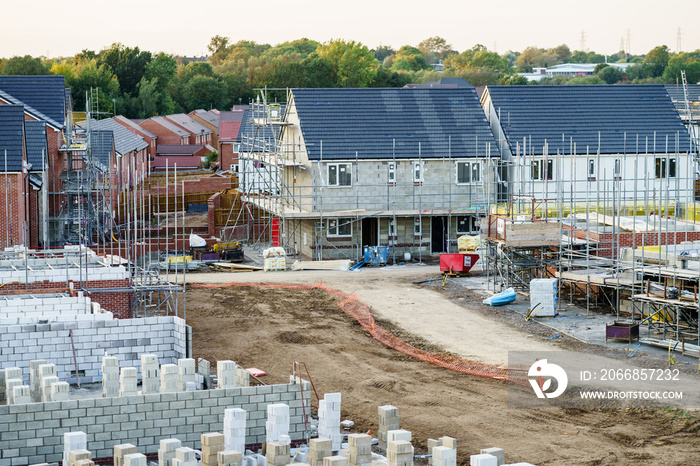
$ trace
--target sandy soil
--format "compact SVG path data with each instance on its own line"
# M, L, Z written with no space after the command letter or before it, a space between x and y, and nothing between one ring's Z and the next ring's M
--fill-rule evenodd
M456 373L408 357L378 343L338 307L333 298L319 290L284 290L231 287L212 289L192 289L188 294L187 322L194 327L194 355L212 360L231 359L246 367L257 367L268 371L267 382L286 382L294 361L306 361L319 393L338 391L343 392L343 416L356 422L356 431L377 430L377 405L392 404L399 407L402 427L412 431L417 449L425 446L426 439L446 435L458 438L460 464L468 464L468 456L493 445L505 448L507 462L527 461L536 464L604 465L609 464L692 464L698 459L700 421L684 413L655 410L624 409L592 410L569 409L529 410L507 408L507 386L503 382ZM279 282L310 283L322 281L345 292L356 291L378 317L414 344L430 344L464 356L502 363L506 345L520 349L558 348L567 342L546 340L544 333L528 337L516 327L484 313L473 294L460 299L440 290L413 284L438 275L435 267L391 267L354 273L326 272L207 274L188 274L188 282Z

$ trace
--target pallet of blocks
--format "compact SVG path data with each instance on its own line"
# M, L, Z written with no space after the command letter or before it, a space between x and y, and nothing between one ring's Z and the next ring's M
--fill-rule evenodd
M141 359L142 389L141 394L146 394L159 393L160 389L159 366L157 354L142 354Z
M15 387L22 386L23 382L20 368L15 367L4 369L4 389L7 405L15 404L13 397L13 391Z
M431 449L432 455L430 464L433 466L456 466L456 450L445 446L436 446Z
M470 455L470 466L498 466L498 460L495 456L488 454L480 454L476 455Z
M85 449L79 449L75 450L68 451L68 461L67 466L94 466L95 463L92 460L92 453Z
M137 453L137 448L135 445L128 443L124 444L118 444L113 447L113 458L114 466L125 466L124 459L125 456Z
M85 432L79 431L77 432L68 432L64 433L64 446L62 462L63 466L68 466L69 460L69 452L77 450L87 450L87 435Z
M137 368L133 367L123 367L120 371L120 387L119 396L130 396L137 395L138 373Z
M410 441L403 440L387 441L387 458L389 466L412 466L413 464L414 448Z
M267 406L266 437L267 443L279 441L281 435L289 436L290 417L288 405L283 403L272 403Z
M455 451L455 459L456 457L456 451L457 447L456 443L456 439L446 436L442 436L438 440L432 439L428 439L427 444L428 455L433 455L433 449L439 447L443 447ZM444 458L449 458L449 453L443 453ZM430 465L433 464L431 459ZM438 466L437 462L434 466ZM440 450L443 452L446 450ZM435 456L432 457L434 460Z
M60 381L52 383L50 388L51 394L51 401L65 401L69 400L69 383Z
M238 366L236 368L236 387L246 387L250 386L250 373L242 367Z
M172 462L172 466L199 466L196 457L195 452L193 449L186 447L183 447L176 449L176 455Z
M268 466L283 466L288 464L291 462L290 443L286 442L268 442L266 446L266 458Z
M134 453L130 454L124 455L123 460L123 466L147 466L147 460L146 456L140 453Z
M349 466L348 458L341 456L328 456L330 457L325 457L323 460L323 466Z
M243 462L243 455L241 452L233 450L224 450L217 453L217 458L218 466L242 466Z
M342 443L342 435L340 431L341 405L341 393L330 393L324 395L324 399L319 401L318 415L319 417L318 432L320 437L329 438L332 442L332 451L339 451Z
M218 452L225 450L224 440L224 435L221 433L206 433L201 435L201 460L202 466L218 466L218 458L217 456Z
M178 391L186 391L187 389L188 383L195 383L195 360L191 358L183 358L178 360Z
M372 436L365 434L348 434L348 442L349 464L352 466L371 466L372 460L371 443L372 445Z
M163 364L160 369L161 369L160 376L160 393L176 393L178 390L178 366L174 364Z
M217 388L237 388L237 366L235 362L230 360L222 360L217 362Z
M325 438L317 438L309 440L309 462L310 466L319 466L319 464L323 464L324 458L332 456L332 440Z
M159 443L158 456L158 466L172 466L172 461L176 456L176 450L182 446L180 440L172 438L170 439L161 439Z
M40 387L41 391L41 401L46 402L51 401L51 384L59 381L57 376L56 365L48 363L50 364L44 364L39 366Z
M13 391L12 396L13 404L27 404L32 402L30 393L30 386L24 385L13 386Z
M225 450L232 451L245 452L246 420L246 411L240 408L227 408L224 412L224 442Z
M101 369L102 373L103 397L115 397L119 396L120 386L119 362L117 357L104 357L102 361L102 365Z
M505 464L505 454L504 449L495 447L490 447L492 448L481 449L479 454L488 454L497 457L497 465L500 466Z
M41 388L39 368L42 365L47 364L47 360L39 359L37 360L30 360L30 394L32 402L41 402Z
M386 451L387 447L387 432L391 430L395 430L399 429L399 415L398 408L390 405L385 405L378 408L379 421L378 436L378 448L383 451Z

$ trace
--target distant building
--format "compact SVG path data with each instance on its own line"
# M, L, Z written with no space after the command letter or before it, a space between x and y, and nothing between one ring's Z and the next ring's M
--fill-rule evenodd
M579 63L566 63L547 68L533 68L532 73L518 73L518 75L525 77L528 81L533 82L539 81L543 78L551 78L557 76L575 77L576 76L590 76L594 74L595 68L600 64L596 63L577 64ZM628 67L633 65L633 63L607 63L607 65L618 68L624 72Z

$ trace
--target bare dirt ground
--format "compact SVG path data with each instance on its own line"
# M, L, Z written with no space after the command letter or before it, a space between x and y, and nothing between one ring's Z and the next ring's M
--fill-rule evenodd
M294 361L306 361L319 393L339 391L343 393L343 416L356 422L355 431L377 430L377 405L392 404L400 408L401 427L412 431L417 449L425 448L426 439L449 435L458 439L459 463L468 465L469 455L491 446L505 448L507 462L525 461L540 465L696 464L700 457L700 422L693 413L652 409L537 409L515 409L507 407L507 386L505 382L457 373L405 356L377 342L350 317L341 311L333 298L320 290L287 290L241 287L205 289L190 288L187 299L187 321L194 329L194 356L211 360L232 359L245 367L257 367L268 372L266 383L287 382ZM488 362L502 363L503 348L509 345L518 349L576 349L576 344L563 339L547 340L547 332L519 327L502 315L486 313L475 294L454 295L449 289L414 284L438 275L435 267L393 267L359 272L310 272L214 274L188 274L188 282L225 283L229 281L311 283L322 281L345 292L355 292L371 308L379 323L419 347L449 352Z

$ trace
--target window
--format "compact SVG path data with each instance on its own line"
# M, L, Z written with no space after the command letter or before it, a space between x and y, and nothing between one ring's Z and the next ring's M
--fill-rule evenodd
M391 237L395 237L396 235L396 227L395 220L393 219L389 219L388 224L388 236Z
M395 183L396 181L396 164L393 162L388 162L387 167L387 182L390 183Z
M423 163L420 161L414 161L412 164L413 177L413 181L416 182L422 182L423 180Z
M668 176L671 177L676 177L676 168L677 164L675 158L669 158Z
M351 164L347 163L335 163L333 164L328 164L327 172L328 178L328 185L341 187L348 186L352 186L352 179Z
M669 178L676 177L677 163L676 159L674 158L657 157L655 160L655 178Z
M328 237L352 237L352 219L348 218L337 218L335 219L330 219L326 222L328 227L327 234Z
M619 159L615 159L614 162L614 178L617 179L621 179L621 160Z
M476 216L456 216L457 224L457 234L479 233L478 219Z
M457 168L457 184L474 183L480 181L481 169L481 162L457 162L456 166Z
M417 236L422 236L422 231L421 218L417 216L414 220L414 235Z
M531 167L531 179L536 180L553 180L553 160L540 160L533 160Z
M588 180L591 181L595 181L596 177L596 168L595 159L589 159L588 162Z

